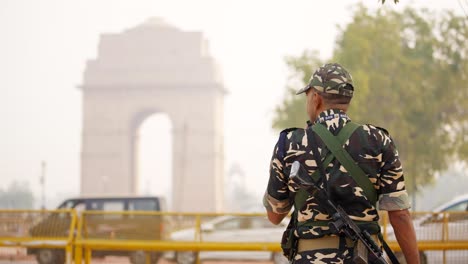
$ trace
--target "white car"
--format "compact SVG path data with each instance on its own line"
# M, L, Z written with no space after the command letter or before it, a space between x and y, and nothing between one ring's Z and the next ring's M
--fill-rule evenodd
M289 218L286 219L278 225L273 225L265 216L221 216L214 219L201 225L200 240L208 242L261 242L280 242L283 232L288 224ZM268 260L272 261L276 264L288 263L287 259L283 256L281 252L255 251L200 251L199 256L201 260ZM177 231L171 234L171 239L178 241L194 241L196 233L194 228ZM196 257L196 252L175 252L175 260L180 264L190 264L195 263Z
M439 242L445 239L449 241L468 241L468 194L457 197L446 203L436 208L430 213L416 216L413 222L418 242L430 243L433 242ZM422 251L423 263L434 264L446 263L453 264L464 264L468 263L468 250L449 250L445 251L445 263L444 260L444 252L440 250ZM395 236L390 225L387 231L389 241L395 241Z

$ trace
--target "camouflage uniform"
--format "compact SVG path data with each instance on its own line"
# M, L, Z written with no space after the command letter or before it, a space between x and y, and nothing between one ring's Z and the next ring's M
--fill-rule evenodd
M378 210L399 210L409 208L409 200L405 187L402 166L394 143L386 130L370 125L362 125L355 131L344 145L345 149L369 177L378 195ZM288 177L291 164L299 159L311 175L318 169L312 151L309 147L308 138L312 138L318 147L320 157L323 161L328 152L322 140L313 132L309 123L306 129L295 128L282 131L271 160L269 181L263 202L267 210L280 214L288 213L294 204L294 195L300 188ZM334 202L342 206L353 220L362 221L377 221L379 218L377 210L363 194L363 190L335 158L326 168L329 195ZM298 209L297 220L298 224L295 228L294 235L301 239L315 239L332 234L327 226L314 225L314 221L328 221L330 217L322 204L318 203L315 197L309 195L302 207ZM315 72L308 87L312 87L321 92L346 94L352 96L352 90L342 92L344 87L343 83L352 83L351 77L346 71L337 64L326 64ZM342 250L330 248L298 252L293 263L347 263L353 251L346 248ZM314 123L324 124L332 134L337 135L340 129L351 120L343 111L335 109L329 109L319 114ZM318 181L322 188L324 181ZM305 92L307 87L298 92Z

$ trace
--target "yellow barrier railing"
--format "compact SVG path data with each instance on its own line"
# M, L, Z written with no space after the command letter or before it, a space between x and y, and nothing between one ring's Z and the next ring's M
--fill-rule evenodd
M85 263L90 263L91 255L94 251L145 251L150 254L146 256L147 263L151 263L151 254L166 251L186 251L190 252L209 251L263 251L276 252L281 250L278 242L269 241L278 241L285 226L277 227L268 222L264 213L253 214L239 213L231 214L209 213L144 212L124 212L84 211L78 225L78 235L75 241L75 262L80 263L84 257ZM206 235L202 228L212 224L212 219L216 219L217 228L252 228L266 226L276 229L276 234L272 234L271 239L263 238L261 242L250 240L236 242L216 241ZM182 237L172 237L180 231L187 230L191 230L190 235ZM216 227L208 226L212 229Z
M418 242L424 245L431 243L435 244L438 243L446 243L452 245L456 245L466 243L468 243L468 212L444 212L440 213L428 212L413 212L412 216ZM382 231L386 240L391 242L396 241L393 230L389 224L388 216L385 212L381 216ZM435 248L441 248L440 244L439 246L431 246L430 249ZM448 248L451 249L459 249L458 246L454 246L458 248Z
M412 212L413 224L414 224L419 250L424 252L425 258L430 259L430 263L468 263L468 234L468 212L443 212L439 213L429 212ZM399 253L401 250L398 244L388 219L388 214L382 211L381 218L382 232L391 249Z
M110 212L104 211L84 211L78 218L73 210L0 210L0 247L26 247L29 253L37 254L41 250L55 250L54 253L58 253L59 262L69 263L73 260L77 263L90 263L92 255L108 252L129 256L133 259L132 263L152 263L166 251L175 252L195 252L198 261L198 251L253 251L276 252L282 251L278 243L285 226L274 227L269 223L264 214L242 214L157 212L141 211ZM442 253L442 260L438 263L446 263L447 252L455 250L468 250L468 213L442 213L418 212L412 214L418 239L419 250L427 252L437 251ZM269 227L271 237L264 235L237 241L215 239L209 236L219 230L248 228L255 229ZM381 224L384 236L393 250L400 251L387 216L384 212L381 216ZM238 221L228 222L230 218Z
M0 247L23 247L27 248L29 253L37 254L40 259L42 254L46 254L51 257L51 251L57 254L53 255L65 263L71 263L72 257L73 242L76 223L76 215L74 210L0 210Z

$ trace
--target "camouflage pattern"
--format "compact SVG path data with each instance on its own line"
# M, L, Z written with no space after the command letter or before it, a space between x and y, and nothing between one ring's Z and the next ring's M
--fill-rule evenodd
M289 213L290 210L292 206L292 202L289 200L290 199L281 201L274 198L270 196L269 197L267 191L264 196L263 203L263 204L268 211L273 211L279 214L284 214Z
M308 85L297 92L298 95L305 92L311 88L313 88L320 92L324 93L335 94L340 94L345 96L352 97L354 91L353 89L349 89L349 85L353 86L352 76L350 74L344 67L336 63L330 63L322 66L315 71L310 80Z
M313 250L301 252L297 253L292 263L299 264L317 264L332 263L336 264L341 263L353 263L351 254L352 250L346 248L343 253L337 249L332 249L328 248L328 249Z
M380 210L400 210L410 208L409 201L405 186L403 172L396 147L392 139L386 130L370 125L362 125L353 133L344 146L346 150L368 176L378 194L379 199L377 205ZM270 175L267 190L264 196L264 204L267 210L281 214L289 212L294 203L294 195L300 189L289 177L289 171L292 164L295 160L300 160L311 175L318 169L312 151L306 152L308 144L308 134L313 132L310 125L304 129L299 128L286 130L280 133L280 139L274 149L270 167ZM353 220L364 221L379 221L377 210L364 195L362 190L339 162L335 159L325 168L328 185L328 192L331 198L336 204L341 205ZM296 237L303 239L312 239L332 234L327 226L321 225L316 221L328 221L331 217L327 213L323 204L319 204L316 197L309 195L297 214L298 225L294 233ZM343 111L330 109L321 113L315 122L324 124L336 136L341 128L351 120ZM336 262L317 262L310 260L324 258L324 255L313 255L302 253L295 257L302 259L298 263L334 263ZM311 138L315 141L318 146L319 155L323 161L329 152L317 134L313 134ZM318 182L323 188L323 180Z

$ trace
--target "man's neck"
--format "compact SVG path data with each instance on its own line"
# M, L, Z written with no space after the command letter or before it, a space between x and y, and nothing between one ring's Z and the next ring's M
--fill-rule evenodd
M313 120L308 122L308 126L312 125L315 123L319 123L336 118L344 118L348 119L349 118L345 112L341 109L330 108L318 113L317 117Z
M329 105L323 108L321 112L322 112L329 109L339 110L344 112L346 113L348 109L349 105L350 104L332 104L334 105Z
M337 104L333 105L332 105L324 107L321 107L315 111L316 115L311 121L312 122L314 122L319 117L322 112L329 110L338 110L344 112L345 114L347 110L349 105Z

